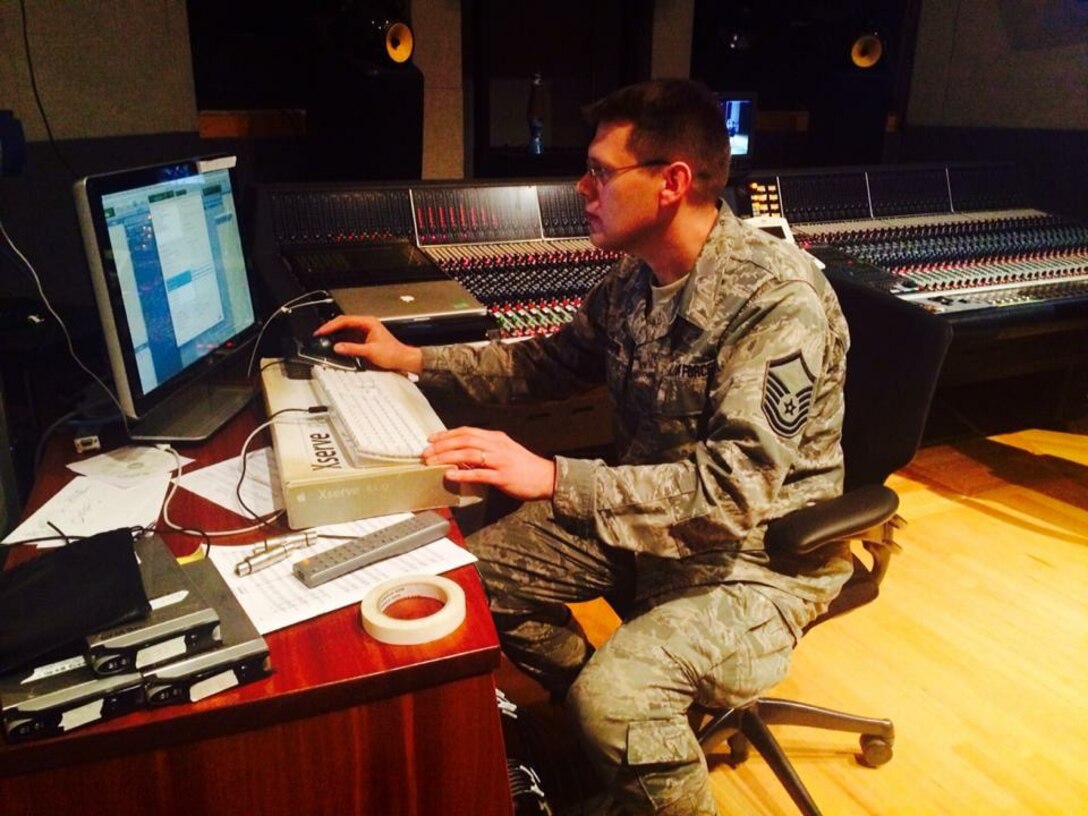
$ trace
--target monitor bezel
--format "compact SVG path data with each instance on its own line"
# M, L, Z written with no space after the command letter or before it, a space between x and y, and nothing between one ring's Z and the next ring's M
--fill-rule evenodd
M136 422L196 384L211 377L216 370L258 338L261 323L258 311L257 288L244 249L246 245L239 205L239 190L234 169L235 157L226 154L182 159L81 177L74 185L76 207L117 398L127 418ZM227 170L243 253L242 258L253 311L253 321L218 344L215 348L147 392L142 387L119 278L110 242L103 198L109 194L151 185L174 179L188 178L218 170Z
M725 111L723 103L727 101L735 101L748 102L751 110L751 125L748 135L748 150L743 156L736 156L730 151L730 178L746 173L752 169L753 163L756 127L756 118L758 111L758 94L754 91L732 90L720 90L715 92L722 115L722 124L725 128Z

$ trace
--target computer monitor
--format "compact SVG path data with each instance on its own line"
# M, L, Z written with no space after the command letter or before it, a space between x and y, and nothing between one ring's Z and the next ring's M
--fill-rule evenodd
M724 124L729 135L731 155L730 170L732 177L746 172L752 168L754 130L756 107L756 94L751 92L719 92L717 96L722 110Z
M233 175L234 157L221 156L186 160L86 177L74 184L75 200L117 396L133 439L181 442L204 440L242 408L254 394L253 385L224 378L224 363L257 337L259 327L240 234Z

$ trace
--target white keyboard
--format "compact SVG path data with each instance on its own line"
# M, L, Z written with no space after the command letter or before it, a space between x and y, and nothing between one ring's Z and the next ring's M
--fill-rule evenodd
M330 420L343 445L345 455L355 468L419 462L421 453L427 445L427 436L445 427L417 386L401 374L381 371L349 371L315 364L310 371L315 390L329 410Z

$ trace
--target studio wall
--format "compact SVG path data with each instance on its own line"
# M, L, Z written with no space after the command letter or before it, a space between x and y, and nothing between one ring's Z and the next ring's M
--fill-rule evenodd
M45 141L48 136L34 96L23 38L23 8L26 12L26 32L39 95L55 139L64 140L197 130L197 119L185 0L71 2L67 0L8 0L0 5L0 109L11 109L22 120L28 141Z

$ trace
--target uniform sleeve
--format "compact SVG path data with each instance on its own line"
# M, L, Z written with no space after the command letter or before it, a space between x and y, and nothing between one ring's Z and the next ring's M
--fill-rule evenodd
M515 342L494 341L486 344L461 344L423 348L423 370L419 384L425 389L463 392L477 402L496 404L564 399L600 384L604 377L603 333L596 315L607 294L604 281L589 292L572 320L552 335Z
M801 459L819 458L821 452L801 448L839 447L838 431L813 439L806 434L806 426L824 409L820 401L840 403L840 396L827 396L843 385L833 377L822 379L830 334L819 296L806 282L775 283L753 295L716 354L717 370L708 391L706 434L683 460L668 463L609 467L600 461L557 458L557 481L553 503L557 516L595 535L608 545L664 557L682 557L742 541L766 519L782 486Z

